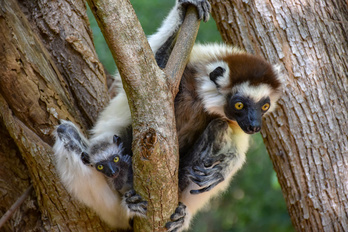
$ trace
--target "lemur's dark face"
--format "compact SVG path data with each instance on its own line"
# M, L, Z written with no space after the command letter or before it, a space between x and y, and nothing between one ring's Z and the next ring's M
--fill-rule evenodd
M226 115L228 119L236 121L243 131L248 134L253 134L259 132L261 129L262 121L262 117L269 109L271 105L270 98L266 97L261 98L260 100L256 102L250 98L237 93L232 96L228 97L228 101L226 105L224 110Z
M131 157L124 152L123 145L119 136L113 135L113 143L106 142L102 142L94 145L89 149L89 153L85 152L82 152L81 159L84 164L89 165L96 168L96 170L104 174L106 177L115 179L120 176L123 176L127 174L131 165Z
M123 154L121 155L111 155L106 159L99 162L98 162L94 165L97 170L102 173L106 176L109 183L111 183L113 189L117 190L121 190L125 185L127 182L128 177L131 172L132 172L131 167L131 157L128 155Z

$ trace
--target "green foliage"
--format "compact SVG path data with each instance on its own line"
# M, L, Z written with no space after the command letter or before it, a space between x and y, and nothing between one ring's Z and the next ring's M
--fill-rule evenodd
M276 175L273 170L272 165L265 148L260 135L255 135L253 139L252 145L247 155L247 162L231 183L230 188L220 197L212 201L207 210L198 214L195 218L191 231L208 232L233 231L244 232L257 231L288 232L293 231L291 223ZM135 0L131 0L134 8L145 32L148 35L154 33L170 10L175 1L151 0L152 1ZM95 21L90 11L89 12L91 25L94 35L95 46L101 61L110 73L115 73L115 65L111 54ZM198 34L197 41L201 43L214 42L221 42L220 35L212 18L208 23L201 23L200 30Z
M104 66L108 72L112 74L115 73L116 67L111 53L109 49L98 25L89 7L88 8L87 13L89 18L90 24L90 26L93 32L93 37L95 48L97 52L100 61Z

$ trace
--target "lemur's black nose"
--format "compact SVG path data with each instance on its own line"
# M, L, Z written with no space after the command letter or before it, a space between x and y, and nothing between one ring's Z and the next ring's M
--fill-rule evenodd
M247 133L251 134L259 132L261 130L261 126L249 126L247 129Z

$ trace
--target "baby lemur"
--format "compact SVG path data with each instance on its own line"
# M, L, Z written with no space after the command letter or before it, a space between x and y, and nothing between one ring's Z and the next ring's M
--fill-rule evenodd
M133 188L133 182L131 162L131 156L127 154L124 145L119 136L111 136L111 142L106 142L90 143L73 123L68 121L62 121L56 130L56 141L54 148L58 172L61 180L69 192L81 202L91 208L106 222L112 227L125 229L130 228L129 219L136 215L141 216L146 216L147 202L142 200L140 196L136 194ZM123 138L129 138L124 135Z

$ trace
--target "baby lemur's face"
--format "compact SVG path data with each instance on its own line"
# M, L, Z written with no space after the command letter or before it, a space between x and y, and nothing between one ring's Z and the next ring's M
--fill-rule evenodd
M103 160L100 161L94 164L92 164L96 169L98 171L102 173L107 177L112 178L117 178L120 174L122 172L127 172L128 169L131 164L131 157L128 155L111 154L107 159Z
M118 190L124 187L124 186L128 180L128 177L132 174L131 163L131 158L128 154L124 154L124 149L120 137L114 135L112 142L103 142L92 145L89 149L89 152L82 152L81 157L82 162L85 164L95 168L97 171L101 173L106 177L112 188Z

